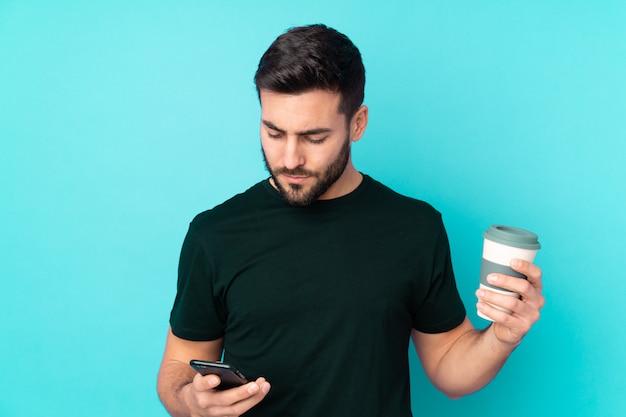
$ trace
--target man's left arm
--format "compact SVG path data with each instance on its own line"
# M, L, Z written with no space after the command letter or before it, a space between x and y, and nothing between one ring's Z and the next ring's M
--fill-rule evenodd
M494 378L512 352L516 348L535 322L539 319L540 311L545 302L542 292L542 272L540 268L526 261L515 260L510 264L513 269L527 276L528 280L497 274L488 277L493 284L520 294L520 299L480 289L476 293L478 299L477 308L484 314L493 319L494 323L484 330L476 330L467 317L461 325L447 332L435 334L428 334L413 330L412 339L425 371L434 386L451 398L459 398L483 388ZM488 304L500 306L512 311L512 313L505 313Z

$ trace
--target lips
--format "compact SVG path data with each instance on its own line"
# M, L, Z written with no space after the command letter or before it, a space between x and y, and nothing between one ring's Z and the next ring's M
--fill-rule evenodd
M283 174L283 176L288 183L297 184L301 184L305 182L309 177L307 176L294 176Z

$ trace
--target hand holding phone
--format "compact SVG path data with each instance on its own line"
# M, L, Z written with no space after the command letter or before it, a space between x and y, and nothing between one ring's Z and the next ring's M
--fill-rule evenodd
M193 360L189 361L191 366L202 375L206 375L213 374L219 376L222 382L214 389L219 390L224 390L240 386L245 384L248 382L244 375L239 370L233 366L222 362L217 362L198 360Z
M241 372L233 366L224 363L199 360L191 360L190 365L201 375L217 375L221 380L217 387L212 387L215 383L196 376L189 385L189 395L185 395L189 409L195 411L192 415L205 415L208 409L214 406L227 407L231 408L233 414L240 415L246 412L265 398L271 388L269 383L263 376L249 383Z

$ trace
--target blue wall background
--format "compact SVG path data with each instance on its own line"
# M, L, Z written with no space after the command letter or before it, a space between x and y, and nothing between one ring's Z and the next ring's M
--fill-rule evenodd
M415 415L436 415L529 416L625 416L623 347L625 279L626 181L626 7L622 1L478 2L372 1L263 2L155 1L0 1L0 416L165 416L154 389L175 287L178 252L190 218L265 177L258 141L259 109L251 79L260 55L277 35L292 25L324 22L348 34L362 51L368 73L366 94L371 120L366 136L353 148L358 168L404 193L431 202L443 213L450 237L459 287L475 325L487 325L474 314L474 290L477 284L482 232L491 223L505 223L537 231L543 247L536 260L544 269L546 305L541 319L496 379L480 393L452 402L431 387L411 352Z

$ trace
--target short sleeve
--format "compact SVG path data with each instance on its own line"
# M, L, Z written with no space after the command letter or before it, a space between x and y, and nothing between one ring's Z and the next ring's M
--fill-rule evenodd
M170 318L170 323L173 333L177 336L184 339L198 341L214 340L222 337L224 330L225 316L219 307L220 303L214 296L213 285L213 270L205 249L202 244L192 222L183 243L179 260L177 292Z
M448 238L443 223L440 222L440 230L434 248L429 284L426 297L414 315L414 329L426 333L439 333L452 330L463 322L466 316L466 311L457 289L451 258Z

